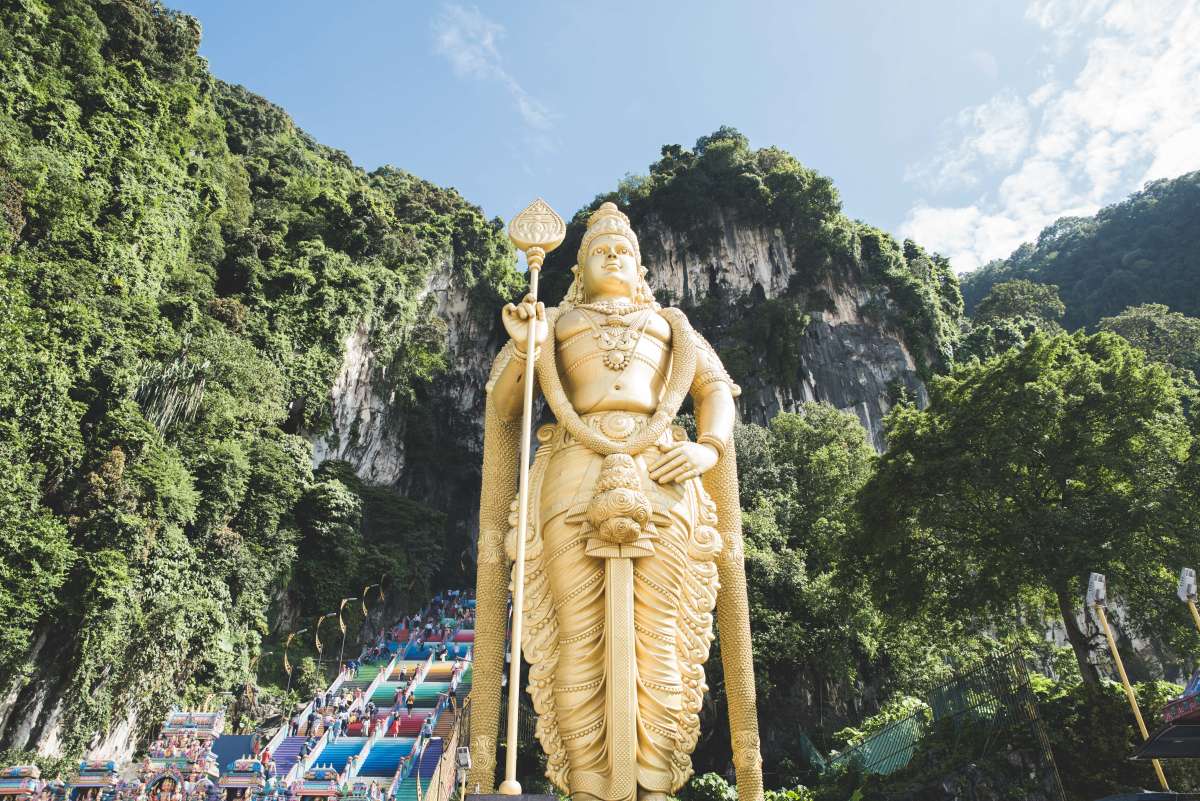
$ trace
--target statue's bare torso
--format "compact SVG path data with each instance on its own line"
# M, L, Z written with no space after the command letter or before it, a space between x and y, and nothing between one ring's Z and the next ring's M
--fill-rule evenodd
M559 368L567 394L574 408L581 414L614 410L650 414L654 412L669 374L671 349L671 327L661 315L650 308L618 318L585 309L571 309L557 318L554 332ZM596 333L614 320L622 322L638 338L627 364L617 371L605 365L604 354Z

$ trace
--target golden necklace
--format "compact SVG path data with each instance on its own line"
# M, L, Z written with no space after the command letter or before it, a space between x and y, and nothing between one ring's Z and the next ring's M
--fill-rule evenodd
M619 311L610 312L594 308L597 304L588 304L577 308L585 308L585 317L592 329L592 335L601 352L604 365L612 371L620 372L629 365L633 353L645 332L651 317L648 313L636 328L624 316L639 309L632 306L628 312L625 306L618 306ZM609 315L603 324L599 324L589 311L595 311ZM648 309L648 305L640 308Z
M591 311L609 316L618 315L622 316L653 308L654 303L624 303L620 304L607 300L596 302L577 304L575 308Z

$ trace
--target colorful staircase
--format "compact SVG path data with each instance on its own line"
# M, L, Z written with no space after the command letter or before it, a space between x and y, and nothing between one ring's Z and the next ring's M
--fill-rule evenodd
M419 672L424 662L423 660L398 660L391 674L387 677L387 681L395 682L399 681L402 674L411 677Z
M365 690L372 682L386 664L376 663L361 665L353 678L344 682L341 686L352 693L357 689Z
M394 704L395 696L398 689L402 684L399 682L394 682L386 681L377 685L369 700L374 702L377 708L384 709L391 708Z
M413 770L412 774L397 785L395 793L395 801L416 801L417 797L416 781L419 776L422 783L423 794L428 793L428 782L436 770L442 755L443 742L440 738L435 738L428 743L416 769Z
M429 709L436 705L440 694L445 693L448 689L449 685L448 681L421 681L416 687L413 692L416 708Z
M362 763L358 771L358 776L365 778L382 778L391 779L395 774L403 758L409 754L415 741L414 738L386 738L376 741L367 755L363 758Z
M338 737L325 746L312 763L313 767L331 767L339 773L344 769L350 756L358 754L363 748L366 742L367 737Z
M299 753L306 738L302 736L290 736L283 739L272 756L276 764L276 776L286 776L288 772L299 759Z
M397 735L401 737L416 737L419 733L427 712L415 712L412 716L405 713L400 713L396 716L398 720Z
M448 707L440 712L436 721L433 732L433 736L445 739L449 737L454 727L457 715Z
M422 646L417 646L415 643L407 646L404 655L404 660L426 660L433 652L433 646L429 642Z

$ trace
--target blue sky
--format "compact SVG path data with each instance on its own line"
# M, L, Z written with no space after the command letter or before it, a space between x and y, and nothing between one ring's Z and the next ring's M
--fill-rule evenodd
M1004 255L1063 213L1089 213L1134 191L1148 180L1200 167L1200 0L993 0L905 2L625 2L457 2L405 0L386 2L167 0L202 21L202 52L217 77L246 86L285 108L305 130L368 169L390 163L460 192L490 215L507 219L539 194L566 217L630 172L645 172L664 143L690 144L725 123L738 128L758 147L777 144L835 180L847 213L951 255L960 271Z

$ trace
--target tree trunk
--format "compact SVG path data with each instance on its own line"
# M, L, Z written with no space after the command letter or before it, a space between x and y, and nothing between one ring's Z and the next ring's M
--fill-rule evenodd
M1065 589L1056 589L1055 592L1060 611L1069 641L1075 654L1084 684L1094 689L1099 689L1099 679L1096 667L1089 661L1090 649L1087 639L1077 623L1076 611L1072 603L1072 598Z

